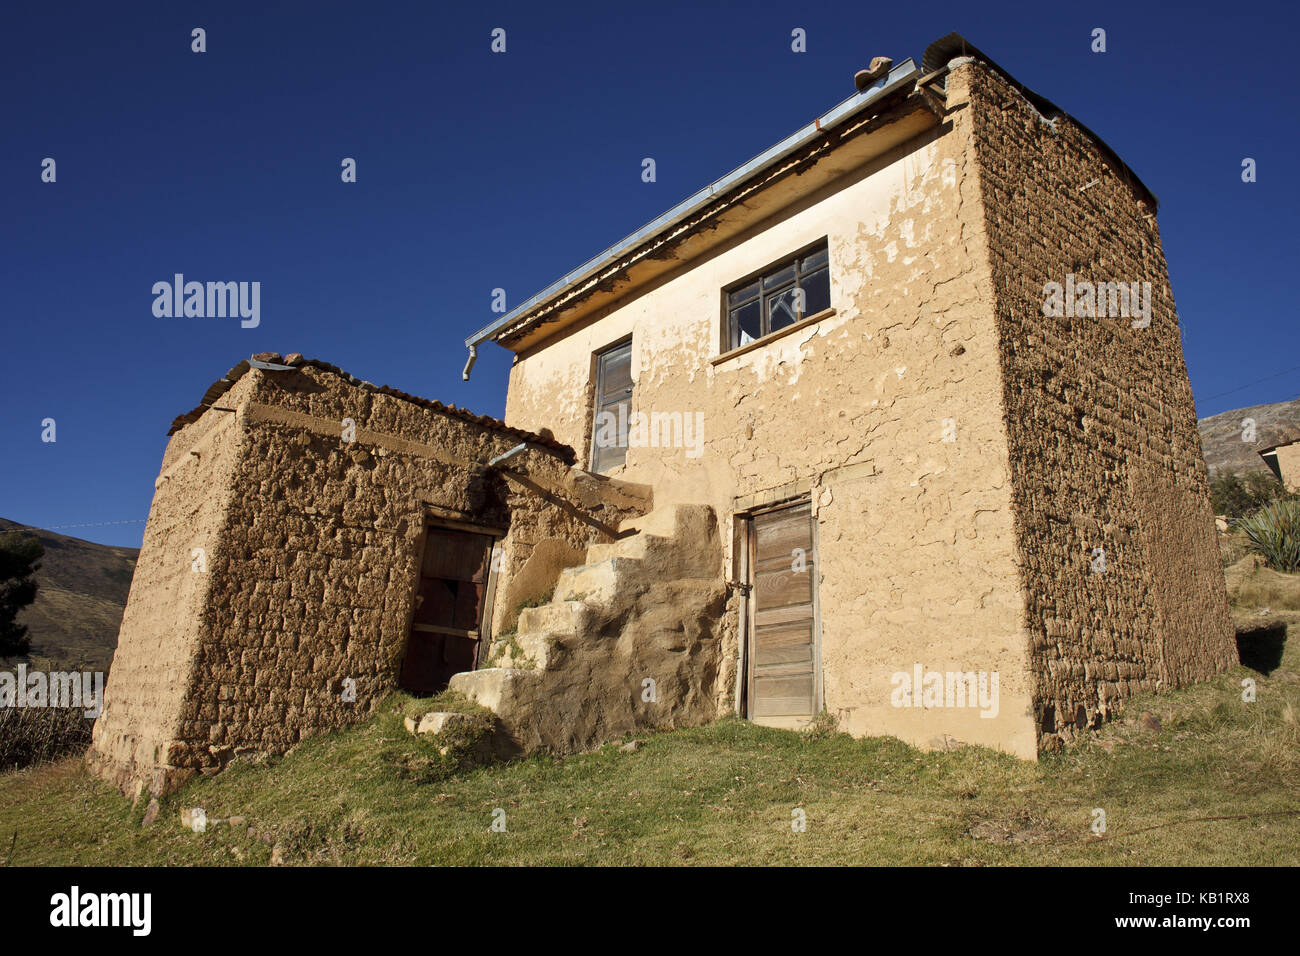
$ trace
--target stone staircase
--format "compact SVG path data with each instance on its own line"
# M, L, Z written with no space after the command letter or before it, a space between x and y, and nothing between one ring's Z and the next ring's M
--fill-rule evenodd
M499 635L489 657L490 667L454 675L449 686L496 713L502 723L498 751L516 754L541 749L572 753L636 730L700 724L716 717L722 614L726 598L717 522L711 507L700 505L676 505L657 509L624 525L619 541L589 546L585 564L562 571L549 603L521 610L516 633Z

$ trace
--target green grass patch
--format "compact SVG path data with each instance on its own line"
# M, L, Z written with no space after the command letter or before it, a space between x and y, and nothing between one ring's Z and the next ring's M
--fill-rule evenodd
M366 723L306 742L284 758L240 761L164 800L157 823L142 829L145 801L133 806L74 759L0 775L0 856L7 857L13 837L17 865L76 864L251 865L284 864L771 865L838 864L1007 865L1298 865L1300 855L1300 647L1287 646L1280 667L1267 677L1242 668L1184 690L1128 701L1127 713L1084 742L1034 764L981 748L923 753L892 738L853 739L825 725L812 734L772 730L731 718L706 727L652 735L633 753L614 744L570 758L540 757L476 767L405 730L403 716L473 707L462 700L394 697ZM201 835L180 826L180 811L202 806L211 822ZM1095 808L1105 810L1108 832L1101 839L1090 830ZM1255 703L1241 700L1245 677L1256 681ZM806 831L795 832L796 810L807 819ZM492 830L504 812L505 831Z

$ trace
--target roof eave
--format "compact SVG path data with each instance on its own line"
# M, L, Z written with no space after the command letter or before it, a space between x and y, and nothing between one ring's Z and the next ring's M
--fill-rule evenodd
M921 74L914 61L910 57L894 67L873 85L843 101L811 122L749 161L679 203L657 218L550 285L518 307L479 330L464 341L473 350L480 343L520 333L533 314L542 311L569 290L588 279L619 258L652 241L703 207L742 187L750 180L797 150L881 99L913 82Z

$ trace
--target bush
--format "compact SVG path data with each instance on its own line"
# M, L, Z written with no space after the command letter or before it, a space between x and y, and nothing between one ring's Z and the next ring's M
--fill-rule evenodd
M1260 555L1269 567L1282 572L1300 572L1300 500L1279 500L1265 506L1253 514L1237 522L1235 527L1247 537L1247 549Z
M1241 518L1276 500L1298 500L1300 497L1290 492L1271 474L1263 472L1248 472L1243 475L1231 474L1220 476L1213 481L1210 487L1211 499L1215 514L1233 518Z

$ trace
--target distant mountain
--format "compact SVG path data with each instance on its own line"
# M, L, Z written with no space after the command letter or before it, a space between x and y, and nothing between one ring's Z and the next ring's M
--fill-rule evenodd
M1211 478L1223 473L1267 472L1268 468L1258 454L1261 449L1300 438L1300 398L1291 401L1247 407L1220 413L1198 421L1205 459ZM1243 441L1244 419L1253 419L1255 424L1255 439L1254 443Z
M46 550L36 577L39 587L35 602L20 614L18 620L29 628L32 658L49 658L61 663L83 664L93 669L107 669L112 657L139 549L103 545L0 519L0 533L17 530L37 537Z

